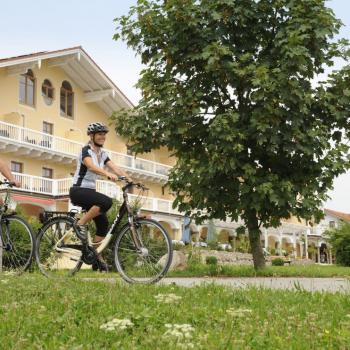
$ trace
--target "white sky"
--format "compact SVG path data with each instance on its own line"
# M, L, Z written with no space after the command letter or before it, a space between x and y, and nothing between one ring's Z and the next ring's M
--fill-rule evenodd
M0 58L4 58L33 52L54 50L81 45L127 96L136 104L141 96L134 87L138 79L138 75L141 69L140 61L124 43L112 41L115 26L113 22L114 18L127 13L129 7L135 4L137 0L63 0L51 2L44 0L29 1L25 0L14 0L10 1L0 0L1 4L0 21ZM350 203L349 199L350 187L350 172L335 180L334 191L330 192L332 199L326 203L326 207L332 209L350 213ZM334 10L338 18L342 20L345 26L342 30L341 36L350 39L350 0L330 0L326 3Z

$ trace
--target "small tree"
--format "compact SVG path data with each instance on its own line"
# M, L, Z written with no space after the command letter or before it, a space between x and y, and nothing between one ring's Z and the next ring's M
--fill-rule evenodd
M332 247L332 250L335 252L337 265L338 264L346 266L350 266L350 223L343 222L340 227L327 231L326 235Z
M348 164L348 146L342 141L349 128L350 76L348 67L331 74L326 82L313 83L314 79L338 57L347 58L347 42L333 40L342 25L322 0L139 0L127 15L117 19L118 29L115 39L122 39L140 55L145 66L137 86L141 89L142 99L134 109L118 111L113 118L118 133L128 138L134 152L147 152L165 145L177 158L177 164L170 172L169 185L176 194L175 206L200 221L213 218L238 220L240 216L248 229L255 269L265 265L260 238L262 227L278 227L283 219L294 215L301 218L318 220L322 215L320 208L335 177L346 171Z

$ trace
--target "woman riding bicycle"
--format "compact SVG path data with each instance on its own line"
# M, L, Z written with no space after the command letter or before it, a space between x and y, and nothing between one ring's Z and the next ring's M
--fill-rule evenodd
M102 149L106 139L106 135L109 131L107 126L101 123L97 122L88 124L87 133L90 137L88 144L83 147L78 157L77 166L73 181L73 185L70 189L70 198L73 205L79 206L88 212L76 223L82 237L87 237L87 224L93 219L96 226L96 235L94 239L94 243L98 243L106 236L108 229L108 221L106 213L112 207L112 199L105 195L96 191L96 182L98 175L104 176L115 182L119 176L124 176L128 181L133 182L126 172L121 169L109 159L107 152ZM107 265L100 256L99 263L93 265L93 269L108 270ZM108 167L109 172L103 168Z

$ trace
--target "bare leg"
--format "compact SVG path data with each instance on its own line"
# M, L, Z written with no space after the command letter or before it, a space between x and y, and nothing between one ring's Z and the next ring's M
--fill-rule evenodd
M78 221L78 225L85 225L87 224L93 219L99 215L100 215L100 207L96 206L94 206L89 209L89 211ZM103 240L106 237L96 235L94 239L94 243L97 243ZM98 257L100 261L104 262L104 261L101 254L98 254ZM97 247L96 248L100 245L99 244L95 246Z
M100 215L100 207L96 206L92 206L89 210L78 222L79 225L85 225L91 221L91 220L99 215Z

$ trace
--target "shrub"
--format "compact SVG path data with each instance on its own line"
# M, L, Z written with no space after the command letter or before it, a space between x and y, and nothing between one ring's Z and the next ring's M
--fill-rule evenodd
M217 258L214 256L207 256L205 260L207 265L212 265L216 266L217 264Z
M237 241L236 245L236 249L238 252L245 253L251 253L250 242L249 244L249 239L247 236L241 235L240 235L238 240Z
M326 236L331 244L332 248L335 252L337 264L345 266L350 266L350 223L344 223L340 227L326 232Z
M208 248L212 250L217 250L218 248L218 246L216 241L210 241L206 244L208 244Z
M173 242L173 250L177 250L178 251L186 249L184 248L186 247L182 244L178 242Z
M271 263L272 263L272 266L284 266L284 260L281 258L277 258L273 259Z
M192 248L188 255L188 265L198 265L202 263L201 255L200 251Z

